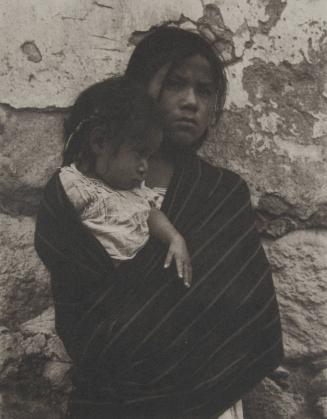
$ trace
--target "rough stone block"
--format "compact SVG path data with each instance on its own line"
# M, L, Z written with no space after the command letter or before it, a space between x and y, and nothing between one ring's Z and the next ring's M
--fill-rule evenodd
M49 277L48 273L36 254L33 244L34 230L34 220L29 217L20 217L14 218L0 213L0 222L1 226L0 239L0 267L0 316L4 325L11 326L37 315L51 304Z
M318 411L321 416L322 419L327 419L327 397L320 397L317 402L316 405L316 407Z
M327 368L320 371L320 372L312 381L310 390L313 392L316 397L323 396L327 398Z
M63 114L58 112L53 113L30 111L15 111L0 106L0 123L3 128L0 134L0 188L1 212L12 214L18 214L31 215L35 214L42 193L42 189L49 177L60 164L63 145Z
M70 373L71 363L59 339L54 332L54 310L50 308L38 316L22 324L18 330L14 332L2 327L0 331L0 385L6 389L0 401L0 419L2 413L4 419L63 419L67 394L71 389Z
M18 0L3 0L1 10L1 24L3 35L0 40L3 58L0 64L0 74L1 80L0 91L3 102L15 107L68 107L79 91L94 82L123 71L133 46L128 40L133 31L147 31L154 25L167 21L180 21L183 13L192 20L200 18L203 12L203 7L200 1L179 0L167 0L159 4L151 0L139 0L136 5L128 0L109 0L95 1L83 0L67 2L57 1L45 4L43 0L26 0L22 2Z
M327 232L298 231L289 234L273 242L266 242L265 247L273 270L275 283L277 289L281 311L284 334L284 342L287 358L300 358L304 356L318 356L326 351L327 347L326 337L327 323L327 285L326 281L327 275Z
M288 392L282 389L271 380L267 378L259 385L256 388L250 395L245 398L244 403L245 411L247 419L277 419L296 418L300 418L300 412L304 403L303 399L296 398L292 392Z

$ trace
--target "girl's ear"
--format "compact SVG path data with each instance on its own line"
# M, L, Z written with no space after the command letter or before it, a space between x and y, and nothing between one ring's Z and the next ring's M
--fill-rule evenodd
M96 127L91 130L89 138L89 141L91 149L94 153L96 156L103 154L103 153L108 145L107 141L106 140L107 134L107 130L103 127Z
M211 112L211 116L209 124L210 127L214 127L217 123L219 119L218 115L219 105L218 92L217 92L215 96L214 103Z
M214 112L213 112L210 119L209 124L209 125L211 128L215 126L217 124L218 120L217 114Z

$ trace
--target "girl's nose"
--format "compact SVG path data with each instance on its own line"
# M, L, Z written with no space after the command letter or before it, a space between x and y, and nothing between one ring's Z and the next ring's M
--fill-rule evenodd
M198 106L198 101L197 96L194 90L194 88L190 87L186 89L185 90L183 98L183 105L188 107L196 109Z

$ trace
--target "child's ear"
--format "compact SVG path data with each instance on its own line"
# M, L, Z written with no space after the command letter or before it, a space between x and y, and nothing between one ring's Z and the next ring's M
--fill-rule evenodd
M107 132L105 128L106 127L96 127L94 128L93 128L90 134L89 140L91 149L95 154L96 155L100 155L104 152L107 145L106 136L107 136Z

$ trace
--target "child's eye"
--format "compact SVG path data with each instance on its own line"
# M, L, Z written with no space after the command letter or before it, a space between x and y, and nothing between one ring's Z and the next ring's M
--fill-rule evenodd
M142 156L142 152L138 150L134 150L135 155L139 158L143 157Z
M144 159L148 159L149 157L149 151L146 149L138 149L136 150L135 151L135 152L138 158Z

